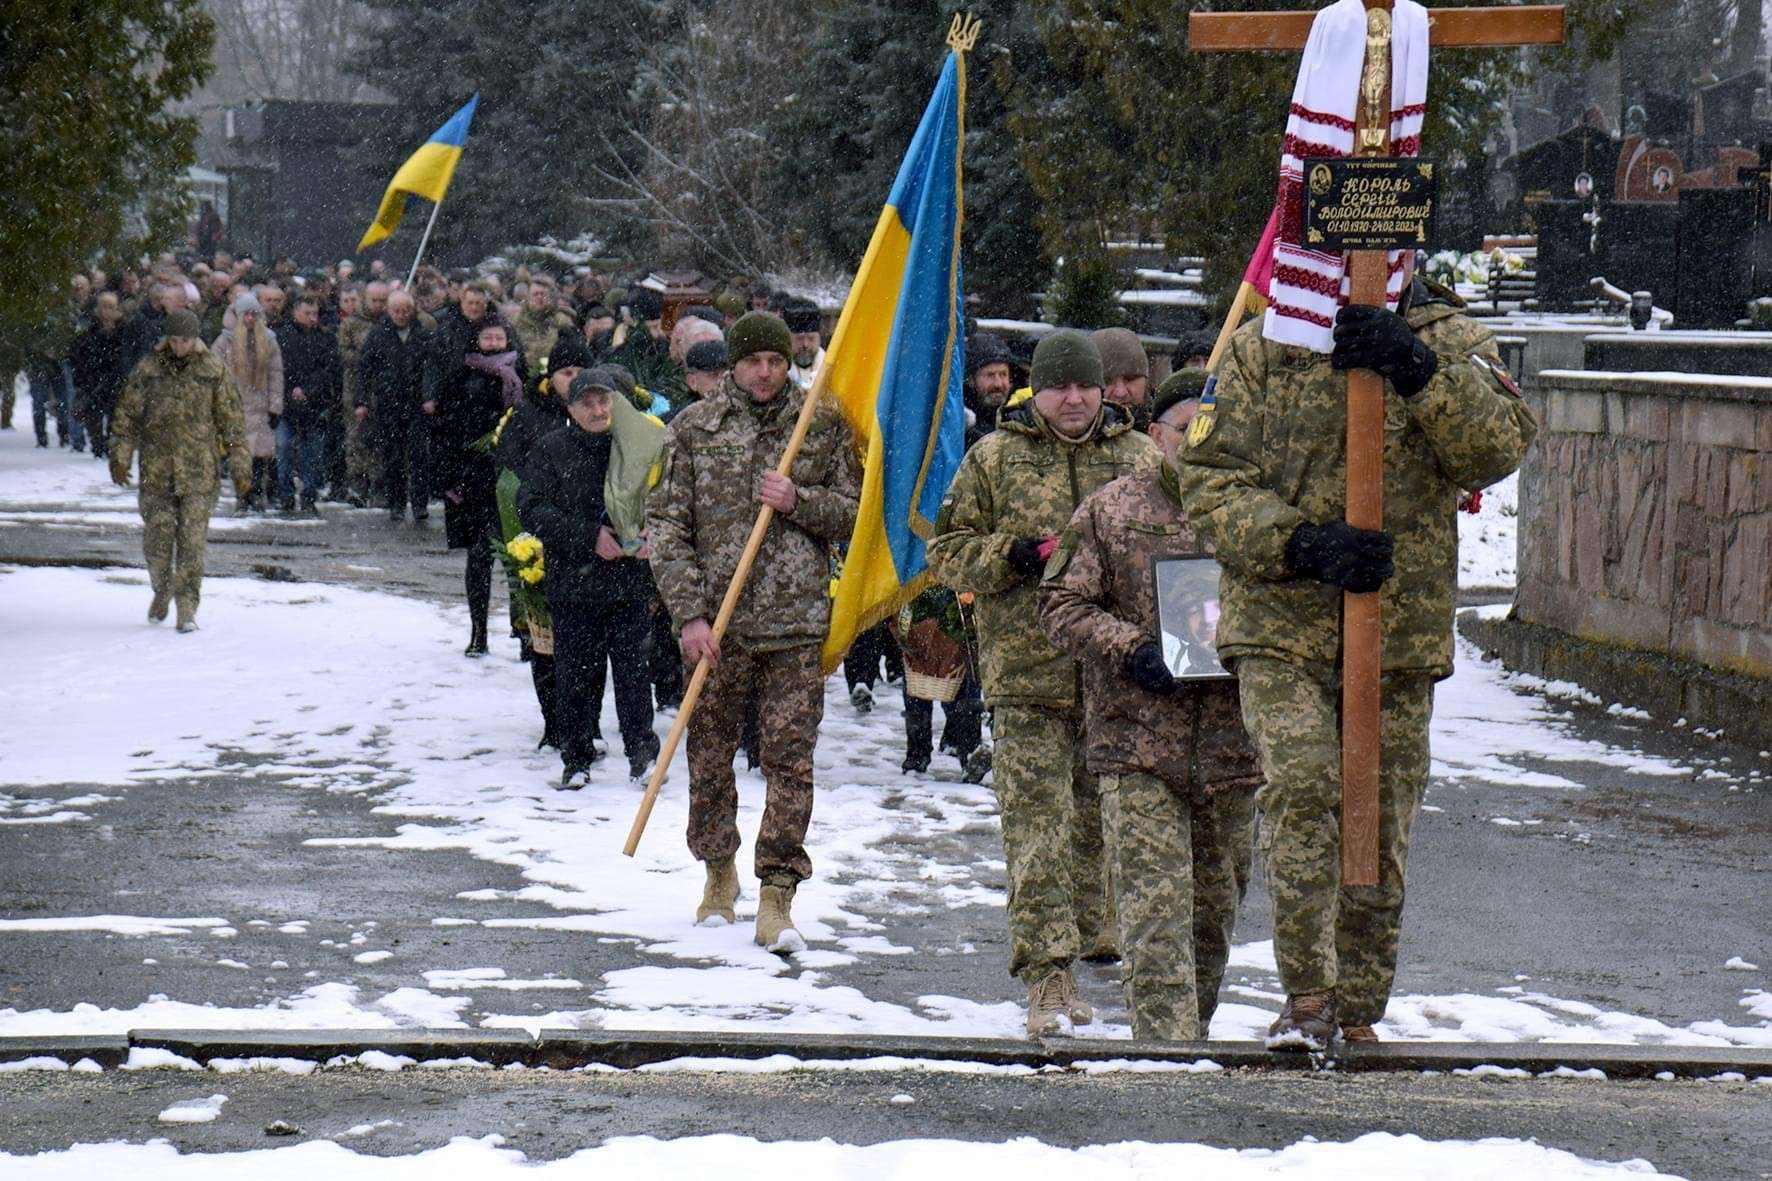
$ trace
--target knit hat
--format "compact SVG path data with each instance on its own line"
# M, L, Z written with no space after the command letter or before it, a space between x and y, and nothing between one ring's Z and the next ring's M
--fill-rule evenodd
M1033 354L1030 385L1034 392L1074 383L1099 388L1104 386L1102 359L1095 343L1086 334L1070 329L1058 329L1039 341Z
M618 381L608 367L593 367L585 369L573 379L568 391L567 400L569 404L578 402L593 392L612 394L618 393Z
M654 290L642 287L637 289L631 293L629 306L637 320L646 321L662 319L664 307L662 296Z
M1153 423L1176 405L1185 401L1199 399L1202 395L1209 375L1204 368L1180 369L1170 375L1160 386L1150 406L1150 419Z
M1172 366L1178 371L1185 367L1187 361L1196 356L1209 359L1216 342L1215 334L1210 331L1197 330L1182 333L1171 355Z
M181 308L166 315L163 327L163 335L167 338L193 338L200 336L200 323L197 316L187 309Z
M256 296L252 292L248 291L240 294L234 301L232 305L232 310L237 317L250 313L262 314L262 307Z
M715 340L706 340L692 346L685 352L685 370L692 372L715 373L728 369L727 349L723 342Z
M974 374L981 368L994 364L1010 364L1013 358L1007 346L1000 337L990 333L981 332L974 335L970 343L967 356L968 372Z
M624 287L613 287L605 293L604 304L611 309L617 309L628 304L629 298L629 291Z
M730 361L735 365L745 358L759 352L774 351L785 358L793 354L790 330L782 318L767 312L754 311L743 315L727 332L727 348Z
M685 306L680 313L679 320L686 317L700 319L717 327L724 327L724 320L719 310L712 306L701 304Z
M596 360L589 345L580 332L563 332L559 336L547 359L547 373L552 374L567 368L590 368Z
M726 290L718 294L713 301L713 305L725 316L736 317L741 316L746 311L746 299L735 291Z
M818 332L822 329L822 316L817 306L810 301L801 299L788 304L783 310L782 317L790 332L796 334Z
M1149 376L1150 369L1147 355L1136 334L1129 329L1116 327L1097 330L1091 336L1102 358L1104 378Z

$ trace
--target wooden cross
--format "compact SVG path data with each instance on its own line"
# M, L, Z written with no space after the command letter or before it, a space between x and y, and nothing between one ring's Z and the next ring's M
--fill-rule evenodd
M1380 676L1383 662L1379 594L1347 593L1343 600L1342 774L1342 883L1349 886L1376 886L1379 882ZM1374 371L1348 372L1346 520L1354 527L1382 529L1383 378ZM1430 9L1430 47L1496 47L1562 43L1565 13L1562 6L1519 6L1515 7ZM1188 19L1191 52L1301 50L1306 45L1315 11L1233 13L1193 12ZM1368 36L1356 125L1356 155L1390 155L1390 0L1363 0L1368 14ZM1353 303L1384 306L1387 263L1385 251L1355 251L1349 259L1350 297Z

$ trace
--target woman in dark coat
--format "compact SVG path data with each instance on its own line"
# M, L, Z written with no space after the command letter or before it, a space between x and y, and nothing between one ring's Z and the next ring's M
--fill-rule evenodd
M434 428L435 481L445 500L445 528L448 548L466 550L465 584L472 628L466 656L485 656L493 558L489 542L499 534L493 437L506 410L516 404L527 381L521 354L511 347L504 322L489 318L480 328L457 373L447 383L437 404Z

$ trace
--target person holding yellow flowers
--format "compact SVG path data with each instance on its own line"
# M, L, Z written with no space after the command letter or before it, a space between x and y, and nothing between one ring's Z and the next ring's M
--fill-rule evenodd
M517 499L519 520L541 543L545 574L542 579L553 629L555 686L554 717L563 763L562 789L578 790L588 781L590 766L605 755L595 738L606 668L612 666L617 716L631 775L643 780L659 753L647 670L651 628L647 611L651 588L644 514L646 493L656 478L666 436L664 424L619 395L621 379L606 368L585 368L570 380L564 400L569 424L542 437L529 451Z

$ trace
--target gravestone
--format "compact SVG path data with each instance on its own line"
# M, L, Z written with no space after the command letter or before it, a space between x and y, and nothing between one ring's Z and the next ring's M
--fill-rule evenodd
M1600 275L1626 290L1650 289L1659 305L1668 306L1676 296L1681 207L1677 202L1640 203L1618 202L1600 203L1598 229L1590 222L1595 203L1572 201L1544 202L1534 212L1538 231L1537 296L1541 310L1568 311L1591 306L1594 296L1589 280Z
M1678 264L1677 286L1672 307L1678 327L1729 328L1746 315L1746 304L1754 293L1755 215L1759 195L1751 188L1728 189L1688 189L1679 195Z

